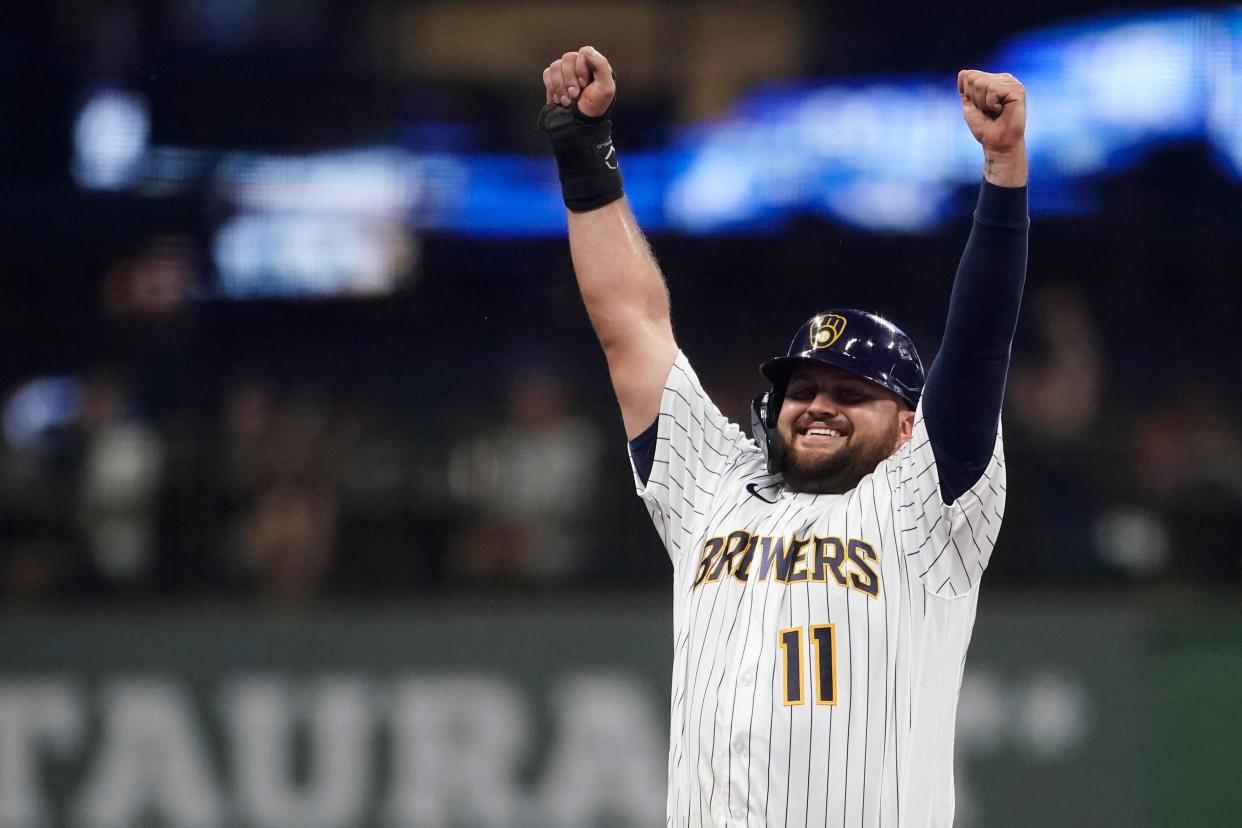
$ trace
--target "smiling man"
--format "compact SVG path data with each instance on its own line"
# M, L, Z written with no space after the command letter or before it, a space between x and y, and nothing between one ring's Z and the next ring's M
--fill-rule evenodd
M809 319L784 354L761 364L771 388L752 403L754 441L719 413L673 338L666 284L623 196L610 119L617 84L608 60L589 45L554 60L543 73L546 97L540 120L557 156L577 282L606 358L627 433L636 484L673 562L675 624L668 804L669 826L951 826L954 812L953 738L957 701L980 585L1004 513L1005 481L999 415L1025 274L1027 245L1025 91L1014 77L964 69L957 77L963 117L983 151L983 181L972 230L954 282L940 353L926 375L914 344L899 328L877 315L854 309L827 310Z
M918 390L923 384L922 368L912 344L896 327L873 315L857 310L839 310L810 319L795 338L788 356L765 361L760 370L779 390L755 401L760 427L764 411L777 411L777 446L767 445L773 469L783 472L784 487L803 493L840 494L850 490L909 439L912 433ZM757 430L769 444L767 429Z

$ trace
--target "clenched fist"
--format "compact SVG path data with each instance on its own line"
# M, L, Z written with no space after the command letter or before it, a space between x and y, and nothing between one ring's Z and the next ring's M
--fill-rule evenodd
M615 76L607 59L592 46L584 46L575 52L567 52L560 58L552 62L543 72L547 104L555 103L568 108L576 101L582 114L591 117L602 115L614 100L616 92Z
M957 83L962 105L963 116L974 137L982 145L985 157L985 178L1002 186L1021 186L1026 183L1027 173L1024 135L1026 122L1025 90L1021 82L1008 73L989 73L976 70L961 70Z

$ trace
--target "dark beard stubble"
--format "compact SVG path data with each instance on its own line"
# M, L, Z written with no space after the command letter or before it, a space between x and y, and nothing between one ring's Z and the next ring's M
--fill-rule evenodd
M786 488L799 493L820 494L842 494L855 488L862 479L890 456L897 441L900 425L895 419L890 427L875 439L857 442L857 434L841 449L829 456L819 459L812 459L791 450L782 437L781 441L784 452L784 476Z

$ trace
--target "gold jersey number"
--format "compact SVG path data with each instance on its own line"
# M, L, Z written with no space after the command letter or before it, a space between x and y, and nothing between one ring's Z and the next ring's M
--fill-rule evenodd
M815 687L815 704L826 705L837 705L835 623L810 626L809 660L812 667L812 677ZM780 647L783 655L784 673L784 705L789 706L800 705L805 702L803 659L804 627L794 627L780 630Z

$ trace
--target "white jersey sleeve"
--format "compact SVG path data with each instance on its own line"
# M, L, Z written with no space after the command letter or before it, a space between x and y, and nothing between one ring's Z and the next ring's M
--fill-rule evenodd
M729 469L743 462L762 462L762 455L752 440L722 414L707 395L684 354L679 351L668 377L661 400L653 465L645 485L635 469L636 487L676 568L691 548L694 536L708 512L724 475Z
M1004 511L1006 484L1002 434L999 421L991 458L978 481L951 504L945 504L940 492L938 471L921 404L917 409L912 438L886 462L887 471L894 494L895 519L901 552L930 593L945 598L961 597L971 593L978 584L991 555Z

